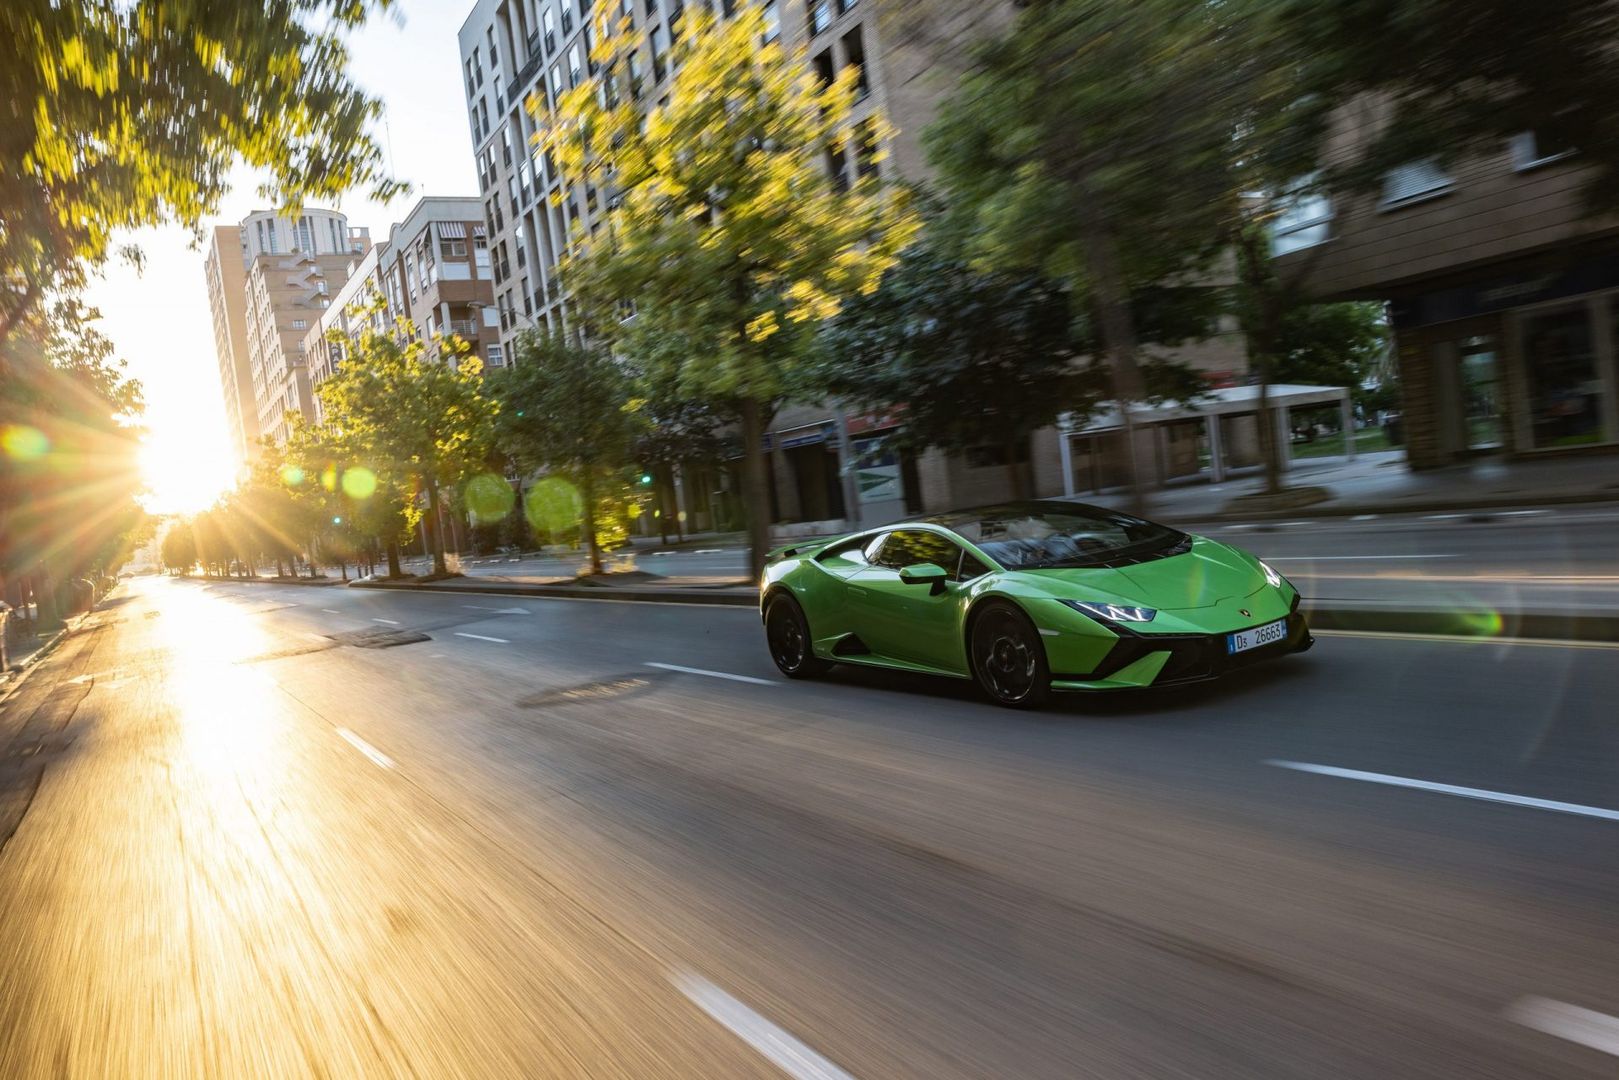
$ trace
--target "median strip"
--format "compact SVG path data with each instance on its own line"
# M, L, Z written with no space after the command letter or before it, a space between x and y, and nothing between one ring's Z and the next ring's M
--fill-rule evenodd
M1332 766L1269 758L1265 764L1296 771L1449 795L1478 800L1614 821L1619 821L1619 810L1615 810L1415 779Z

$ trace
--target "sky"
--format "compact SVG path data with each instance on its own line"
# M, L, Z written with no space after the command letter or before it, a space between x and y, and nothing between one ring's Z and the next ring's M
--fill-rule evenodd
M134 242L146 257L142 272L114 261L87 291L87 298L103 315L101 326L128 364L128 374L143 383L149 432L143 460L154 493L150 508L156 512L192 512L204 508L234 480L238 462L230 446L204 274L205 249L193 246L188 229L142 229L117 237L117 243ZM373 239L383 239L421 195L476 196L478 192L456 36L472 6L471 0L401 0L392 12L380 14L351 40L353 79L385 103L385 124L375 133L393 162L393 176L411 185L411 192L384 205L354 191L334 207L347 215L351 225L369 227ZM216 217L203 222L206 233L219 224L233 224L251 211L268 208L257 194L258 176L240 167Z

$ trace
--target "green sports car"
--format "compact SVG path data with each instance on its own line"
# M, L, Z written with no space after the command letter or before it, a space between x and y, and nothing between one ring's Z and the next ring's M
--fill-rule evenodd
M820 674L838 662L973 679L995 702L1012 707L1039 706L1053 692L1154 687L1209 679L1259 660L1307 649L1314 643L1301 613L1299 592L1277 572L1240 549L1109 509L1071 502L1039 501L989 506L787 547L772 552L761 582L761 612L771 655L782 672L793 679Z

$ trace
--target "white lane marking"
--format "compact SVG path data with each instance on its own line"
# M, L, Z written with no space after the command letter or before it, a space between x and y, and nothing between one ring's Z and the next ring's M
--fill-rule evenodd
M349 729L340 727L335 730L339 735L377 765L383 768L392 768L394 764L392 760Z
M1468 515L1454 513L1446 513L1442 514L1429 514L1424 516L1424 520L1452 520L1462 518Z
M855 1080L852 1076L787 1032L714 984L694 974L682 972L672 976L673 983L688 999L795 1080Z
M724 549L694 549L691 553L696 555L715 554L719 554L726 553Z
M1501 516L1536 516L1545 515L1551 511L1540 509L1525 509L1521 510L1502 511L1498 512Z
M669 556L676 553L672 550L664 550L662 551L655 551L648 553L651 556Z
M430 654L429 657L435 659L441 658L445 658L446 654L440 654Z
M370 620L375 622L392 625L399 625L399 621L390 619L374 617Z
M334 609L321 609L323 612L333 614L342 614L342 612L338 610Z
M1298 771L1451 795L1478 800L1552 811L1607 820L1619 821L1619 810L1615 810L1447 784L1337 767L1269 758L1266 764Z
M1348 519L1351 521L1367 521L1374 520L1379 516L1375 514L1361 514L1352 516Z
M704 676L745 683L761 685L776 685L776 680L764 679L748 676L696 668L673 664L654 662L647 662L646 666L677 672Z
M505 644L510 643L508 639L463 632L454 632L455 636L488 642Z
M532 615L531 610L515 607L511 608L497 609L496 613L500 614L517 615Z
M1533 1029L1619 1057L1619 1018L1566 1003L1541 997L1524 997L1512 1005L1503 1013L1508 1019Z
M497 611L498 609L488 605L481 605L463 604L462 607L466 609L488 611Z
M1314 636L1387 640L1435 642L1440 643L1478 645L1482 644L1577 649L1619 650L1619 642L1583 641L1578 640L1431 634L1416 634L1390 631L1312 630Z
M1293 556L1266 556L1264 561L1367 561L1459 558L1459 554L1392 554L1387 555Z

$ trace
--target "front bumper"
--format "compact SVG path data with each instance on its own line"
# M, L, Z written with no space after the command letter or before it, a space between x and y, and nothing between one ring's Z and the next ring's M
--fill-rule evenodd
M1143 634L1121 624L1108 626L1119 636L1113 646L1091 672L1052 672L1052 689L1059 691L1111 690L1181 685L1214 679L1264 661L1309 649L1315 643L1297 603L1287 617L1287 636L1283 641L1233 655L1227 652L1227 633L1197 634Z

